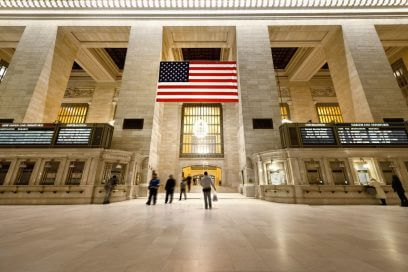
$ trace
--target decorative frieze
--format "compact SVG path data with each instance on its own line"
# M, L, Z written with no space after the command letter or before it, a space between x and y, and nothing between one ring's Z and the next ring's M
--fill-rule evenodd
M336 95L335 91L333 87L325 87L321 88L311 88L311 91L312 97L336 97Z
M279 94L277 94L281 97L290 97L290 89L285 87L281 88L280 87Z
M0 7L5 8L28 9L26 8L37 9L74 9L78 8L83 9L121 9L125 8L142 9L204 9L208 10L215 9L254 9L277 8L372 8L395 7L403 7L407 5L407 0L396 1L392 0L369 1L341 0L312 0L304 1L282 0L255 1L249 0L244 1L240 0L216 1L207 0L205 1L155 1L137 0L115 1L106 1L84 0L79 1L67 0L27 0L23 1L19 0L10 0L6 1L0 1Z
M94 93L95 88L67 88L64 95L64 98L79 98L88 97L92 97Z

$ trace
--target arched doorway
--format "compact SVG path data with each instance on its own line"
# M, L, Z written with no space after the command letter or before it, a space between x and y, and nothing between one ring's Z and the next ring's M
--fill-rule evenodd
M216 166L206 165L189 165L191 166L186 166L182 168L182 175L184 178L188 176L192 176L192 186L200 186L199 182L205 171L209 173L208 174L213 180L216 187L221 186L222 186L222 169Z

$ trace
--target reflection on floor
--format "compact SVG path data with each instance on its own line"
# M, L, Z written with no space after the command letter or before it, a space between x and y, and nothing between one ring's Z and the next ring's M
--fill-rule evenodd
M28 271L33 272L64 271L112 271L116 272L129 271L141 272L168 271L196 272L207 271L286 271L319 272L344 271L351 272L408 271L408 209L394 206L317 206L277 204L253 199L220 199L214 206L214 210L204 210L202 199L192 199L165 205L162 198L156 206L145 206L146 198L107 205L45 206L0 206L0 271Z

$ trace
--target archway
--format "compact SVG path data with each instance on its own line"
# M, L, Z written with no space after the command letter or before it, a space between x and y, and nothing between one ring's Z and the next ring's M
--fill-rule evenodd
M213 180L216 187L221 186L222 186L222 170L220 167L208 165L189 165L191 166L186 166L182 168L182 174L185 179L188 175L192 177L192 184L193 188L200 185L199 182L205 171L209 173L208 174Z

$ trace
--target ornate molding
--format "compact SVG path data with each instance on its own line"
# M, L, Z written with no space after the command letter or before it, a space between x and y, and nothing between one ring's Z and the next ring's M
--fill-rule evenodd
M290 89L286 87L281 87L280 89L280 93L278 95L281 97L288 97L292 96L290 94Z
M330 87L326 87L322 88L311 88L311 91L312 97L336 97L336 94L334 88Z
M0 7L4 8L23 9L129 9L153 9L157 10L162 9L199 9L203 10L232 9L266 9L270 8L287 9L312 8L316 9L321 8L373 8L396 7L406 7L408 4L408 0L366 0L362 1L354 0L203 0L183 0L179 1L157 0L1 0Z
M94 88L67 88L64 95L64 98L73 98L92 97L94 93Z

